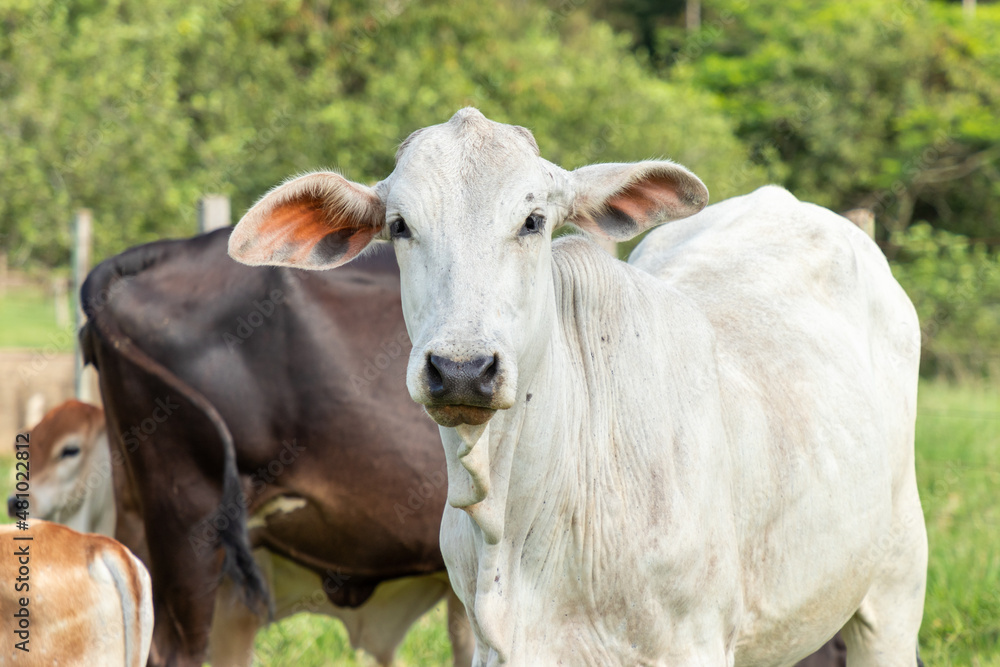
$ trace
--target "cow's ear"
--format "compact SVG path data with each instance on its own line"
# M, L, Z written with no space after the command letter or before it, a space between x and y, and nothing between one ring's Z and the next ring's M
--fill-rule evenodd
M708 190L701 180L685 168L670 161L646 161L635 163L614 163L590 165L571 172L575 192L572 208L567 221L587 231L618 241L627 240L648 229L661 223L690 216L704 208L708 201Z
M229 243L229 255L243 264L286 266L305 269L327 269L341 265L358 256L385 225L385 206L374 189L349 181L338 174L330 172L317 172L286 181L263 196L242 218L232 233Z

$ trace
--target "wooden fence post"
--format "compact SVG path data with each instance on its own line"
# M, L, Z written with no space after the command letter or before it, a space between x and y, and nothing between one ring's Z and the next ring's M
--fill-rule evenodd
M200 199L198 205L198 233L206 233L224 227L231 226L231 213L230 200L226 195L208 194Z
M52 279L51 284L54 302L55 319L57 328L64 329L70 325L71 317L71 301L69 295L69 280L62 276L60 276Z
M865 208L860 208L847 211L842 215L868 234L869 237L875 239L875 216L872 210Z
M701 25L701 0L686 0L685 7L685 23L687 31L694 31L700 29Z
M87 209L81 209L76 212L74 228L73 271L74 320L75 332L79 332L84 323L85 318L80 302L80 290L89 270L91 262L92 234L92 218L91 211ZM75 392L78 399L85 402L92 402L91 387L89 383L85 381L83 360L78 338L74 335L75 369Z

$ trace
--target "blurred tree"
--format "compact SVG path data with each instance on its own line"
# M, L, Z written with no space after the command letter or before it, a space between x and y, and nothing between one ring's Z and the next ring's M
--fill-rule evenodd
M920 318L922 331L922 373L962 381L1000 378L1000 266L995 253L990 253L983 244L970 243L968 238L933 228L921 221L893 235L892 241L900 250L898 261L893 263L893 273L906 288Z
M658 32L664 26L683 26L686 8L694 0L576 0L581 6L586 2L591 14L596 18L606 21L615 29L631 33L634 37L633 48L655 61L660 58Z
M1000 5L981 5L974 21L967 21L960 6L916 1L860 0L850 3L791 0L719 0L707 6L702 30L697 35L661 30L661 52L672 54L659 63L667 80L717 92L731 116L739 120L738 134L746 141L754 162L768 169L771 179L784 184L799 196L839 210L863 206L874 209L883 230L903 230L914 220L926 220L935 226L974 237L1000 237L1000 49Z
M391 172L394 147L413 129L447 120L459 107L471 103L496 120L523 124L534 131L545 157L570 168L594 161L673 157L701 174L717 198L763 182L763 170L748 163L716 96L697 91L692 83L662 82L636 62L627 41L573 6L551 11L540 2L505 5L395 0L211 0L202 4L137 0L92 1L6 0L0 7L0 193L0 240L15 264L33 261L51 265L67 261L69 218L74 207L93 208L97 259L148 239L194 232L197 197L208 191L232 195L236 216L277 181L298 172L332 165L356 180L377 180Z

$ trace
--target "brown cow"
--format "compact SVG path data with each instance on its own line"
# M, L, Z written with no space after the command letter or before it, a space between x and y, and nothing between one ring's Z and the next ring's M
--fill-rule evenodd
M392 256L374 257L345 271L317 274L285 269L252 269L233 262L226 253L227 229L187 240L158 242L134 248L97 266L80 295L90 320L80 335L86 359L97 366L107 418L115 475L123 478L117 534L150 565L157 619L151 665L201 665L207 653L217 665L249 664L256 629L270 618L305 610L333 614L344 621L353 643L387 664L410 624L440 599L449 599L449 622L456 664L469 664L472 650L465 611L451 590L437 540L446 492L445 462L436 426L410 401L402 380L410 345L402 322L398 275ZM121 524L130 516L140 518L138 535Z

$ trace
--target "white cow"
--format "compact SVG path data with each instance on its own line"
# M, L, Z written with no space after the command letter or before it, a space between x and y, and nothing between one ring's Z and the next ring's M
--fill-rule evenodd
M789 665L813 651L843 627L851 666L914 665L924 594L927 546L915 477L913 448L919 336L915 311L873 241L845 219L771 186L702 210L709 193L693 174L669 161L593 165L569 172L542 159L528 130L491 122L474 109L464 109L445 124L418 131L401 146L393 174L370 189L329 172L305 175L273 189L246 214L231 237L230 254L242 262L324 269L348 262L376 238L391 239L401 268L404 315L413 345L407 380L410 393L439 422L449 467L449 503L442 527L442 548L452 580L473 621L479 665ZM662 222L684 218L649 235L626 265L577 235L551 242L550 233L565 223L622 241Z

